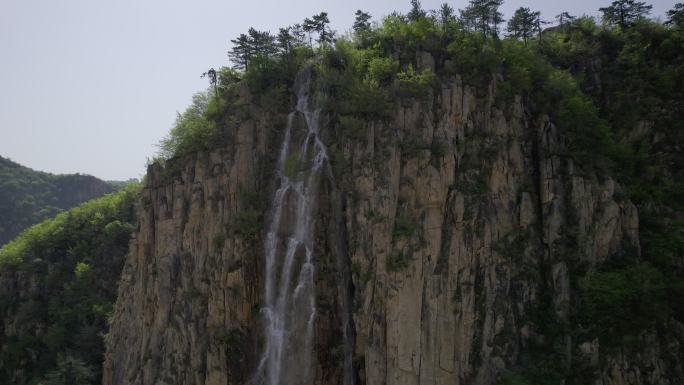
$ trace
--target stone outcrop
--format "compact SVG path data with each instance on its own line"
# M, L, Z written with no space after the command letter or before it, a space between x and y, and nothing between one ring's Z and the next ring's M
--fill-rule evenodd
M484 89L473 88L456 77L442 81L441 89L428 100L400 100L391 122L367 122L361 135L349 135L330 123L322 133L330 151L336 182L322 181L316 222L316 263L317 303L315 376L317 385L341 383L343 354L341 302L351 301L354 372L357 383L370 385L467 384L493 385L524 362L529 347L546 342L536 319L543 308L559 324L567 323L576 296L573 275L578 269L591 270L627 249L639 253L637 208L621 196L620 187L611 177L598 175L574 163L566 153L563 134L546 116L531 116L520 98L498 99L496 78ZM261 350L259 316L263 279L263 229L275 183L272 170L285 116L270 116L252 105L250 116L236 130L228 147L175 160L165 167L151 165L139 207L139 223L123 273L115 315L107 341L104 384L163 384L208 385L248 383ZM597 341L574 340L569 334L559 341L569 366L576 357L585 357L593 371L593 385L667 383L668 368L657 348L646 351L648 366L619 355L604 357Z

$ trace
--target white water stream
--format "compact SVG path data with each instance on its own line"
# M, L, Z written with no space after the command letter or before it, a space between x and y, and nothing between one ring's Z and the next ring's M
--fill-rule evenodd
M308 385L312 384L311 361L313 352L314 324L316 313L315 301L313 224L320 175L327 172L328 162L327 149L319 138L319 111L310 107L311 69L306 69L299 74L295 82L297 101L296 111L290 113L277 165L277 176L281 182L274 196L272 218L265 241L265 302L263 307L265 347L252 383L274 385ZM292 131L301 126L302 117L307 130L306 134ZM300 143L290 143L300 137Z

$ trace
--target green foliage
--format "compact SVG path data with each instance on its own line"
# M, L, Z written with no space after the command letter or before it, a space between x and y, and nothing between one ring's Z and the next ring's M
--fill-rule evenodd
M388 272L396 272L404 270L409 267L410 263L412 259L411 255L398 250L391 253L387 256L386 261L385 267Z
M499 9L504 0L471 0L465 10L461 11L461 18L463 19L465 27L472 31L478 31L485 38L492 36L497 38L499 24L503 23L503 16Z
M532 383L522 376L518 374L511 373L507 373L502 376L502 377L498 384L501 385L532 385Z
M324 62L317 67L317 87L327 98L327 103L323 106L324 110L332 115L344 115L370 121L387 120L391 115L393 107L388 90L385 86L390 80L390 68L395 65L395 61L382 59L378 50L372 49L364 49L358 48L343 40L338 40L335 45L335 50L325 51ZM373 72L368 72L371 65L373 66Z
M429 70L418 72L413 69L413 66L410 66L404 71L397 73L396 78L396 88L400 97L411 97L423 99L429 96L434 86L436 87L437 79L434 73Z
M88 202L27 229L17 238L0 249L0 271L6 274L14 273L32 280L42 295L20 295L11 287L1 288L0 298L9 298L3 305L4 315L19 321L17 334L11 337L0 335L0 383L11 383L12 372L23 369L35 383L52 384L91 384L101 375L104 347L101 335L106 332L116 296L116 288L132 232L133 208L138 190L137 186L131 185L118 192Z
M392 79L396 76L399 69L399 63L396 59L388 57L372 57L368 62L367 81L374 84L386 86L391 83Z
M617 0L607 7L603 7L599 9L603 14L602 18L605 23L613 25L617 25L623 28L627 28L636 21L646 16L652 8L652 6L645 3L633 0Z
M669 314L665 295L667 286L665 278L661 272L653 266L647 263L643 263L621 269L590 273L580 281L581 294L580 317L583 325L589 325L601 338L606 340L638 335L641 330L653 325L659 320L666 320Z
M29 265L36 260L50 262L54 261L51 253L70 241L75 242L70 244L68 252L70 258L76 259L89 257L89 253L99 244L106 246L111 241L118 241L117 236L113 239L109 238L113 233L119 235L123 232L126 238L130 235L131 226L122 222L130 222L133 208L133 200L137 190L137 185L131 185L120 192L112 194L84 203L77 207L66 212L59 214L54 218L33 226L24 231L21 235L0 249L0 266L25 264ZM95 234L100 235L100 239L93 238ZM53 256L61 259L60 255Z
M578 95L562 100L558 117L558 125L568 133L568 148L572 155L583 165L593 165L597 167L601 167L600 161L610 154L614 142L607 122L599 117L598 110L588 98Z
M673 25L679 28L684 28L684 3L676 3L672 9L667 12L668 19L666 23L667 24Z
M78 262L75 267L74 272L76 279L84 279L88 277L92 272L92 266L87 263L83 262Z
M462 180L456 183L455 188L459 191L465 195L474 196L479 196L488 193L489 187L486 179L482 174L477 174L476 176Z
M681 148L684 120L684 37L679 28L671 28L646 20L631 20L627 26L605 30L597 27L591 19L582 18L568 24L564 30L546 34L544 53L555 66L571 70L583 93L565 103L562 123L582 133L584 137L572 138L572 145L582 158L591 160L597 156L609 158L612 172L626 189L627 197L639 207L639 230L642 258L650 263L648 270L642 265L622 267L602 272L596 284L610 285L607 293L622 294L617 299L625 304L634 292L620 291L621 279L641 269L650 282L658 281L657 289L650 290L638 284L631 288L647 296L642 304L634 303L621 310L630 312L633 322L618 322L610 333L612 341L619 344L619 334L636 336L639 328L649 328L653 326L642 317L648 310L638 308L652 304L658 308L658 314L671 314L675 319L684 320L684 308L678 300L683 294L684 270L681 264L684 241L684 225L681 220L683 189L681 167L673 166L683 163ZM596 334L604 336L605 326L593 325ZM609 143L609 137L616 138L620 144ZM600 61L602 65L599 69L591 65ZM662 285L666 302L662 301Z
M178 115L175 125L171 130L167 137L163 139L159 145L161 157L168 159L180 155L202 150L209 148L210 144L217 140L218 130L215 121L208 119L208 108L216 108L215 104L220 103L220 101L207 92L202 92L195 95L191 106L182 114ZM214 105L210 107L210 102Z
M261 213L254 210L244 210L246 211L241 211L236 214L229 228L229 234L241 238L252 240L258 235L262 228L261 217Z
M311 19L307 18L304 21L302 25L304 31L310 34L313 33L317 33L318 37L317 41L320 46L325 47L333 42L334 36L334 31L331 30L329 26L330 20L329 20L327 12L322 12L318 14L313 15Z
M483 80L490 79L493 73L499 70L501 63L501 58L496 50L500 43L496 41L484 40L479 36L475 34L466 33L464 34L456 34L453 39L446 44L446 51L450 60L445 66L445 70L449 73L461 75L467 81L471 83L480 84Z
M364 130L366 122L364 120L351 115L339 115L339 124L342 131L347 136L359 140L365 139L365 134Z
M519 39L522 38L526 46L527 45L527 41L534 36L537 31L538 24L537 22L540 17L540 12L534 12L525 7L520 7L515 12L513 16L508 23L507 30L511 36Z
M72 175L56 175L35 171L22 166L7 159L0 157L0 246L17 236L21 231L30 226L51 217L64 210L75 206L84 201L115 191L115 187L92 176L76 174Z
M640 243L644 262L637 259L617 267L609 264L583 279L578 288L578 323L571 325L557 321L545 278L549 276L548 266L534 267L534 281L541 285L539 313L531 317L544 341L535 342L522 354L524 370L502 377L505 384L556 384L571 375L565 363L565 336L584 334L614 341L625 336L634 336L662 321L662 317L645 318L649 312L684 320L684 307L678 299L684 294L681 260L684 232L681 197L684 193L679 165L684 163L681 153L684 91L684 39L678 17L681 7L676 6L667 27L642 19L644 8L633 16L608 22L622 26L598 26L592 17L574 18L565 12L558 16L562 26L539 33L542 21L537 13L523 8L511 29L512 38L499 40L496 33L502 21L499 12L500 1L472 0L457 20L450 5L443 5L438 14L424 12L418 2L413 2L410 15L392 14L374 26L368 22L370 15L358 11L353 41L338 39L333 45L325 35L319 47L303 44L303 26L288 27L278 38L278 53L253 56L244 74L228 73L229 87L221 88L223 70L219 72L219 85L213 110L205 107L195 120L190 113L188 127L196 120L202 128L181 141L187 149L203 149L225 136L224 125L230 115L239 120L227 95L245 85L259 105L285 111L294 76L304 63L314 62L314 102L331 121L332 142L341 139L362 140L367 137L365 130L374 121L391 122L401 98L429 99L435 87L456 76L477 90L494 89L496 106L508 115L512 100L522 100L526 115L534 119L547 115L567 145L559 155L573 159L574 169L589 175L611 175L626 188L620 200L631 199L640 210ZM470 198L463 218L469 222L481 208L473 198L482 199L489 191L486 172L466 173L455 187ZM241 207L227 235L254 239L260 230L263 208ZM401 143L402 156L428 156L438 160L446 155L447 147L439 142L424 143L410 132ZM494 246L497 253L513 261L525 252L526 234L509 234ZM409 267L411 253L394 251L386 259L386 269L391 272ZM398 217L392 234L401 242L414 236L415 226L408 218ZM501 144L482 143L486 151L464 159L464 166L480 167ZM577 237L570 233L559 244L567 262L577 258ZM434 58L434 71L417 71L418 58L426 51ZM336 152L333 164L337 173L349 169L341 150ZM286 159L285 174L294 178L299 168L297 157ZM366 216L373 224L386 220L369 211ZM27 303L21 310L29 318L37 308ZM308 33L317 34L313 18L306 26ZM63 338L60 329L53 329L52 340ZM184 153L184 146L173 146L173 154ZM640 5L636 2L621 1L617 5ZM484 295L478 295L478 306L482 306Z
M45 375L44 379L39 382L39 385L91 385L95 380L95 373L91 367L81 360L67 355L59 359L56 368Z
M371 16L369 13L357 10L355 14L355 20L352 28L354 32L356 38L360 46L364 46L367 42L368 38L372 31L370 22Z
M212 243L213 249L216 253L220 253L223 248L226 238L224 234L218 234L213 238Z
M367 120L384 120L388 118L392 107L390 103L387 91L372 83L360 81L352 82L347 89L341 103L340 109L342 113L353 114Z
M398 215L395 220L395 224L393 232L393 238L409 238L416 232L415 223L414 219L409 216L405 215Z
M228 237L234 237L249 241L255 241L263 228L263 213L264 207L262 197L258 192L244 187L240 187L239 196L240 208L226 227Z
M504 236L493 245L493 250L510 261L515 263L519 263L522 261L529 237L528 233L522 230L518 229Z

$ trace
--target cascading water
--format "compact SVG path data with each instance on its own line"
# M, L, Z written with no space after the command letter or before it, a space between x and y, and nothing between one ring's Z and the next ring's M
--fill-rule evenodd
M331 176L326 147L319 138L319 111L310 107L311 69L307 68L300 73L295 82L297 97L297 107L289 116L278 161L277 173L280 183L273 199L272 217L265 240L265 292L263 309L265 346L253 382L254 384L275 385L309 385L313 383L312 365L314 326L316 316L314 270L314 249L313 224L321 175ZM307 130L302 134L297 131L303 122Z

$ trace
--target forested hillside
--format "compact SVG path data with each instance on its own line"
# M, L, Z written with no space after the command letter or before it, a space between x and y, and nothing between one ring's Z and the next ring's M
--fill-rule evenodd
M80 203L116 190L113 186L92 176L79 174L69 175L57 175L36 171L20 165L6 158L0 157L0 246L8 242L29 226L51 217L61 211L75 206Z
M112 310L121 269L127 252L134 219L134 204L138 189L136 185L130 185L119 192L89 201L25 230L21 235L0 249L0 358L0 384L99 384L104 346L102 338L107 329Z

